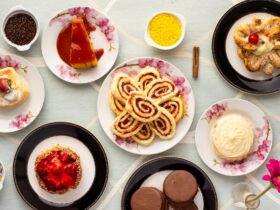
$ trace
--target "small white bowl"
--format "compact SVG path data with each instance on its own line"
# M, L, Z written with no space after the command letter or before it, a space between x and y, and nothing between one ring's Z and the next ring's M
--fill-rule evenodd
M146 30L144 36L144 38L147 44L161 50L170 50L175 48L181 43L184 38L185 34L185 28L186 22L184 16L180 14L174 12L166 11L161 11L157 13L156 13L153 15L151 17L148 21L146 25ZM168 14L173 15L178 18L178 19L181 23L182 29L182 33L180 38L175 44L168 46L162 46L158 44L150 37L149 31L148 27L149 28L150 21L156 16L164 13Z
M3 184L5 179L5 169L3 164L0 160L0 167L2 167L2 173L0 173L0 174L2 177L1 181L0 182L0 192L3 188Z
M8 13L4 16L3 21L1 25L1 30L5 41L10 45L14 47L19 51L25 51L29 49L30 49L31 46L36 40L37 39L40 32L40 26L37 19L34 14L30 11L26 9L22 6L21 5L17 5L17 6L12 7ZM4 30L7 22L9 18L20 13L21 13L29 15L32 17L36 24L36 33L33 39L30 43L23 45L18 45L12 42L7 38Z

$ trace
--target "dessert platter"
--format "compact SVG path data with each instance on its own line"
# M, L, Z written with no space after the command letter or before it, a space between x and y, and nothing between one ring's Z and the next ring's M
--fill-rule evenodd
M161 157L149 161L140 166L132 175L128 181L123 192L121 206L122 210L146 210L150 209L159 210L185 209L190 210L201 210L205 209L218 210L218 205L216 192L211 181L205 172L192 162L176 157Z
M41 76L38 70L33 64L26 60L18 56L12 55L0 55L0 133L7 133L17 131L22 129L26 127L32 123L36 118L39 114L42 108L44 101L45 97L45 93L44 84Z
M79 84L90 83L104 76L112 67L117 57L119 48L119 43L118 34L116 29L108 18L100 12L92 8L86 7L72 7L64 10L52 17L44 31L42 39L42 53L46 63L51 71L58 77L63 80L72 83Z
M21 196L32 208L39 209L62 209L66 208L77 209L84 209L88 208L94 204L100 196L105 188L108 176L108 164L106 155L99 141L87 130L77 125L69 123L62 123L58 122L44 125L31 132L21 143L16 153L14 161L13 172L15 184L18 191Z
M137 154L156 154L167 150L174 146L183 138L190 128L193 119L195 106L194 98L192 89L187 79L180 70L173 65L159 58L143 57L130 60L123 63L116 67L105 79L100 90L98 98L98 110L99 118L102 128L110 139L112 141L121 148L129 152Z
M280 88L280 50L279 52L280 15L279 11L280 7L280 3L276 1L256 0L251 1L245 1L236 5L226 12L217 24L213 37L212 46L213 57L217 67L222 76L233 86L245 92L256 94L265 94L277 92Z
M186 75L189 70L187 66L177 67L173 64L161 58L145 56L129 59L113 67L119 52L119 40L117 28L107 16L107 9L102 13L92 7L78 6L64 9L49 19L43 33L40 47L46 65L52 73L65 82L58 80L60 87L71 91L71 85L77 91L86 89L71 84L91 84L95 92L85 96L97 96L97 114L93 105L86 109L87 101L80 101L79 97L67 97L61 93L59 101L55 99L53 103L67 102L73 104L70 114L77 120L82 119L81 110L93 117L83 126L67 122L50 122L53 116L39 118L41 126L32 130L24 137L20 131L16 136L5 134L21 130L30 125L39 115L44 103L45 95L44 83L38 70L33 64L19 56L9 54L0 56L0 136L8 139L7 143L19 144L13 160L13 179L17 191L21 197L32 209L67 210L89 209L98 201L105 189L108 179L113 187L96 209L101 209L115 198L115 193L121 189L126 178L144 156L160 154L169 150L181 142L185 146L174 148L173 153L180 154L177 148L182 149L182 154L193 155L195 150L208 168L222 175L225 180L233 176L242 176L250 173L261 167L271 153L273 140L270 120L260 108L249 101L238 99L226 99L216 102L206 109L198 120L195 131L188 134L195 116L195 103L194 92L191 84L204 94L197 97L200 99L215 91L215 87L208 90L202 89L199 82L199 61L200 47L193 46L192 78ZM272 0L251 0L238 3L226 12L217 24L212 41L212 51L214 60L220 74L232 85L242 91L253 94L266 94L280 91L280 2ZM194 163L178 157L163 157L159 156L138 167L125 184L120 202L122 210L218 210L218 201L215 188L207 173ZM188 26L184 16L172 11L160 11L152 15L143 31L143 40L152 48L156 48L153 54L168 57L169 53L183 53L184 48L174 50L183 43ZM2 20L2 33L5 43L19 51L28 51L39 37L40 23L33 12L21 6L14 6ZM116 180L112 177L108 178L109 170L108 161L103 145L111 152L116 152L110 157L120 160L120 170L133 159L131 153L139 155L123 175ZM0 165L0 192L4 186L5 176L9 175L9 165L6 159ZM33 61L39 58L24 52L20 54ZM130 37L130 33L122 30L122 34ZM203 63L212 64L203 57ZM88 130L84 127L92 130L100 140ZM106 75L103 81L96 81ZM57 112L64 112L54 106ZM199 108L206 108L199 104Z
M195 139L197 150L204 163L213 170L221 174L229 176L238 176L250 173L258 168L264 163L270 152L272 144L272 130L267 116L255 105L247 101L239 99L226 99L215 103L205 110L199 120L196 128Z

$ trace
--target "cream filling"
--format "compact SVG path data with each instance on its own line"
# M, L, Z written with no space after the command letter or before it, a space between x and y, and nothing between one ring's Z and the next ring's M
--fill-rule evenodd
M262 55L269 52L274 49L274 44L270 42L269 38L264 35L259 35L260 40L260 44L258 45L256 50L253 53L258 56Z
M18 100L18 99L22 97L23 93L21 90L17 89L11 89L10 92L7 93L2 96L0 96L0 106L6 106L11 104Z
M252 127L251 122L246 118L240 114L236 113L228 113L218 118L214 124L211 130L212 143L215 150L217 154L222 158L230 160L236 160L241 159L247 156L252 151L254 143L254 131Z

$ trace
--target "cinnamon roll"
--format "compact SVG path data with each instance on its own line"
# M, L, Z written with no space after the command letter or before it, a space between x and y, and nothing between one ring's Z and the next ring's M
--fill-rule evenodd
M145 95L153 100L158 103L161 103L175 96L178 92L178 90L174 83L169 79L165 77L165 78L154 80L153 81L149 83L144 92Z
M156 119L160 116L161 113L159 109L159 106L156 104L150 99L146 97L139 92L131 92L129 97L126 103L126 111L133 117L137 120L141 122L150 122Z
M173 116L165 109L161 107L160 108L161 114L159 118L154 121L151 122L150 125L152 129L155 133L157 135L162 139L169 139L173 137L175 133L176 129L176 122Z
M151 128L149 124L144 124L141 129L138 133L130 137L134 140L134 141L138 143L143 145L147 145L151 144L154 139L155 135Z
M147 85L152 81L156 79L158 79L160 78L160 74L159 74L158 70L154 69L156 68L151 67L147 67L142 70L141 71L137 76L136 80L138 83L139 88L144 91L145 90Z
M112 110L118 115L122 113L125 109L125 104L123 104L120 100L116 99L112 93L110 93L110 97L109 102Z
M174 97L166 101L159 105L164 108L170 112L174 118L177 123L180 119L182 119L186 112L186 110L185 103L181 97Z
M127 138L138 133L141 129L143 125L144 124L135 119L129 114L125 111L124 111L116 118L112 127L113 133L118 136L123 138Z
M139 90L139 89L135 81L131 78L125 74L121 73L119 73L113 80L111 88L111 90L113 94L120 102L125 103L129 96L131 91L135 91Z

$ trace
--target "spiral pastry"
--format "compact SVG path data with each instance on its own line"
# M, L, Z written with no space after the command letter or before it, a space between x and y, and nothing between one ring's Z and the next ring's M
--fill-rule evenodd
M156 120L151 122L150 125L152 129L155 133L157 135L162 139L169 139L173 137L175 133L176 129L176 122L173 116L165 109L160 107L161 114L159 118Z
M125 104L124 104L120 101L118 99L117 100L111 92L110 95L109 102L112 110L118 115L120 115L125 109Z
M183 118L183 117L186 112L185 104L182 98L180 97L174 97L166 101L159 105L164 108L170 112L174 118L176 122Z
M145 90L147 85L152 81L156 79L158 79L160 78L160 74L159 74L158 70L154 69L156 68L151 67L147 67L142 70L141 71L137 76L136 80L138 83L139 88L144 91Z
M141 129L143 125L144 124L135 119L129 114L125 111L122 113L116 118L112 127L113 133L119 137L126 138L127 138L138 133Z
M125 103L129 96L131 91L135 91L139 90L139 89L137 85L134 81L134 80L127 76L126 74L120 73L114 79L112 83L111 90L114 96L121 102L125 104Z
M174 83L169 79L167 78L163 78L161 79L153 80L153 81L149 83L144 92L144 94L148 97L152 99L157 103L161 103L175 96L178 92L178 90Z
M139 92L131 92L126 104L126 111L133 117L137 120L141 122L150 122L156 119L160 116L161 113L159 109L160 107L156 104L150 99L144 96Z
M141 129L138 133L130 137L134 140L134 141L142 145L145 145L146 146L152 143L153 139L154 141L155 134L152 130L149 124L144 124Z

